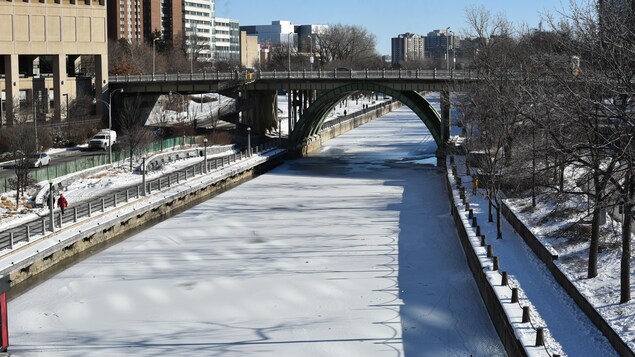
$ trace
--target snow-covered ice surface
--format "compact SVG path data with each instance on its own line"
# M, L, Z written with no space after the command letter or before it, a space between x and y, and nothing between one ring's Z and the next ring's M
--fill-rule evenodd
M166 355L209 356L501 356L506 355L490 322L464 258L449 212L442 170L425 164L437 148L422 122L408 110L400 110L328 142L328 147L313 157L293 161L142 232L62 272L9 303L11 356L104 356L123 355L146 356Z

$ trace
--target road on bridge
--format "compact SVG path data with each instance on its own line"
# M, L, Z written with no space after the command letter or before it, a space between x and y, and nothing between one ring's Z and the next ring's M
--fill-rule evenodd
M409 109L402 109L327 142L322 151L313 156L288 162L268 173L179 214L73 266L9 302L11 356L111 356L115 355L298 356L505 356L467 266L451 220L442 171L434 166L435 142L421 121Z

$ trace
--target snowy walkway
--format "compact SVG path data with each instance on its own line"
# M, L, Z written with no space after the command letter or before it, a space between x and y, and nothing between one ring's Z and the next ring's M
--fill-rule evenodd
M331 141L320 156L293 161L157 225L70 268L9 303L11 356L103 356L124 355L147 356L165 355L246 356L500 356L504 354L467 267L449 212L442 171L429 165L436 146L420 121L408 110L400 110Z
M543 319L552 335L561 345L565 353L569 356L609 357L618 355L608 341L592 323L554 279L552 275L507 222L503 222L503 239L496 240L496 223L487 223L488 206L482 190L478 195L473 195L468 191L470 205L481 225L482 232L486 235L488 243L492 245L494 255L499 256L501 271L508 271L510 278L518 281L527 297L519 299L523 306L533 305ZM471 177L463 176L466 187L471 187ZM464 172L465 164L457 162L457 167Z

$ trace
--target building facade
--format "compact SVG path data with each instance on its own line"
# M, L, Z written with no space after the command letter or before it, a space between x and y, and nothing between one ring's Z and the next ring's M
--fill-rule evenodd
M154 38L154 33L160 33L162 38L170 45L179 45L183 40L183 33L184 27L183 22L184 18L183 11L183 2L175 0L144 0L143 5L144 16L143 21L144 30L143 33L145 39Z
M215 0L186 0L184 3L183 15L186 51L190 57L197 61L211 61L213 57L212 49L215 12L214 13L215 4Z
M398 64L403 62L418 61L423 61L425 57L425 44L424 37L415 34L405 33L391 39L391 52L392 64Z
M248 35L245 31L241 31L240 44L241 51L240 58L240 63L242 67L251 68L255 67L261 63L261 51L260 46L258 42L258 37L254 35Z
M261 47L269 49L273 46L284 44L290 45L292 48L297 49L297 35L295 31L296 26L289 21L283 20L277 20L279 21L274 21L269 25L259 25L241 26L239 31L243 31L250 35L254 35L258 37L258 41Z
M460 39L448 28L444 30L435 30L428 33L424 40L425 56L426 59L439 60L443 60L446 64L447 69L453 68L456 57L456 53L459 48Z
M107 12L105 0L62 0L58 2L33 0L0 3L0 72L1 108L0 125L10 125L14 123L18 112L33 108L31 119L60 121L66 119L66 111L62 111L62 98L65 97L64 105L73 100L80 93L101 98L108 88L107 43Z
M214 28L212 40L212 51L214 60L225 61L232 61L239 62L241 58L241 41L239 23L237 20L216 17L214 21Z
M131 43L144 41L144 28L143 21L144 17L143 0L108 0L108 37L113 40L125 39Z

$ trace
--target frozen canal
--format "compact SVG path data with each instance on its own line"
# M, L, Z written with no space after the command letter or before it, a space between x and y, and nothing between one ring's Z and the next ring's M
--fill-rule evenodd
M157 225L70 268L9 303L10 351L13 356L252 356L408 356L501 356L505 355L472 280L451 221L442 172L431 165L436 146L422 122L410 111L404 108L331 141L315 156L293 161Z

